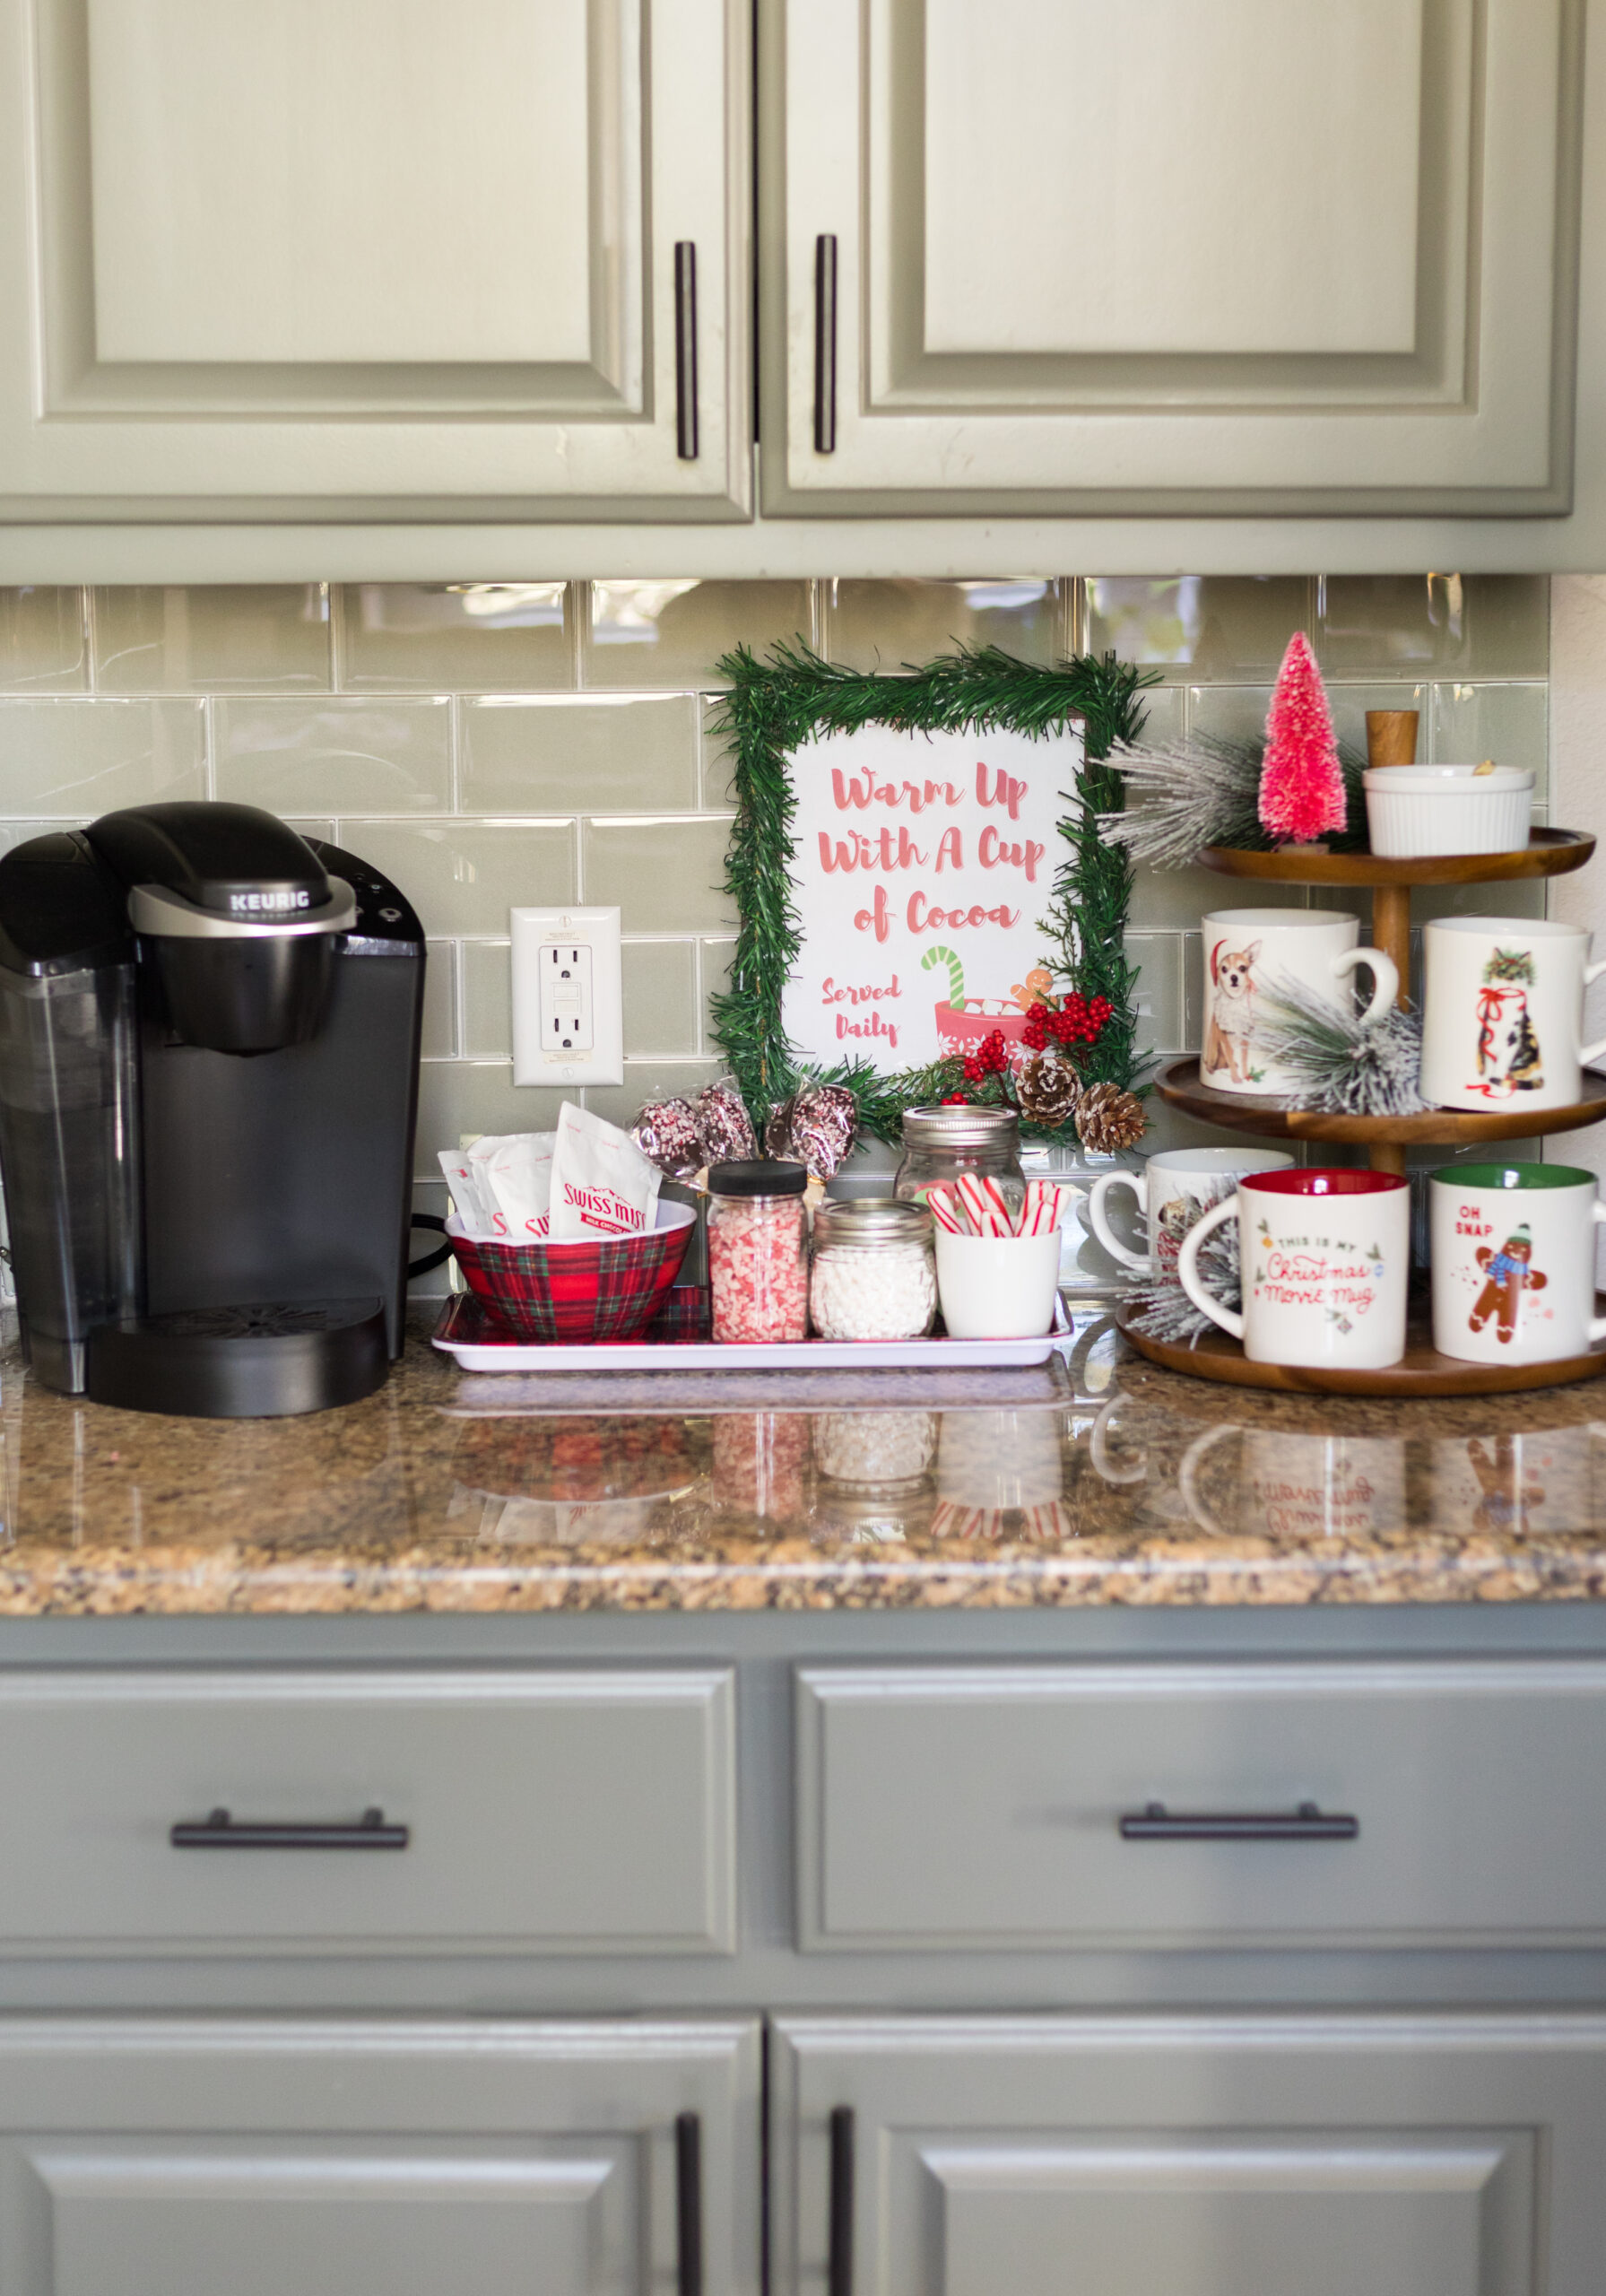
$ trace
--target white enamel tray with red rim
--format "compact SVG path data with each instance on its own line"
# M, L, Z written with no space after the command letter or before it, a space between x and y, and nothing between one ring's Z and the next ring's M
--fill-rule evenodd
M809 1340L798 1343L729 1344L701 1341L551 1344L522 1341L497 1330L486 1310L471 1293L450 1298L432 1336L433 1346L453 1356L463 1371L692 1371L796 1369L826 1370L1026 1368L1041 1365L1072 1330L1062 1302L1056 1303L1055 1329L1037 1338L955 1340L941 1337L889 1342Z

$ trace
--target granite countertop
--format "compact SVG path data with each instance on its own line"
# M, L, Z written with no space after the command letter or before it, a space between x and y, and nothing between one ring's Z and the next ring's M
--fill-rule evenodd
M4 1540L0 1544L0 1616L524 1610L818 1610L1131 1603L1505 1603L1606 1595L1606 1393L1594 1385L1442 1403L1314 1402L1186 1381L1135 1360L1106 1318L1083 1312L1072 1348L1033 1373L466 1378L427 1343L426 1312L381 1395L311 1418L221 1422L123 1412L50 1394L24 1373L13 1335L0 1354L0 1436L4 1445Z
M360 1405L305 1418L254 1422L188 1421L118 1411L53 1396L23 1373L13 1335L0 1354L4 1535L0 1546L0 1616L243 1613L1448 1602L1593 1598L1606 1592L1606 1393L1595 1385L1443 1404L1298 1399L1221 1388L1157 1370L1130 1354L1107 1318L1084 1313L1069 1354L1030 1374L471 1378L429 1346L425 1314L385 1390Z

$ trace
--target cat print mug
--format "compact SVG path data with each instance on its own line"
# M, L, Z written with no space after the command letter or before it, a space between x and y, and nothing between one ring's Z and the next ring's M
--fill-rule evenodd
M1396 967L1385 952L1359 945L1359 921L1345 912L1280 909L1221 910L1202 918L1204 961L1204 1015L1200 1071L1202 1083L1218 1092L1274 1097L1295 1090L1298 1080L1280 1069L1267 1055L1262 1037L1267 993L1283 978L1296 979L1328 999L1348 1001L1350 991L1336 985L1358 966L1370 969L1375 987L1365 1017L1377 1019L1394 1003L1400 987Z
M1232 1196L1207 1213L1189 1232L1177 1260L1177 1279L1194 1305L1242 1344L1249 1361L1332 1370L1378 1369L1396 1363L1404 1352L1410 1256L1410 1185L1403 1176L1350 1169L1304 1169L1247 1174ZM1242 1281L1242 1311L1228 1309L1205 1288L1198 1265L1200 1248L1214 1230L1237 1217Z
M1583 1043L1584 990L1606 971L1606 961L1590 963L1590 935L1579 926L1541 919L1465 916L1435 919L1424 926L1422 1096L1437 1105L1485 1111L1539 1109L1576 1104L1582 1094L1582 1068L1606 1055L1606 1041Z
M1296 1161L1289 1152L1222 1147L1163 1151L1150 1156L1140 1170L1116 1170L1102 1175L1092 1187L1087 1220L1099 1243L1122 1265L1148 1274L1172 1271L1189 1227L1246 1172L1291 1168ZM1116 1235L1108 1219L1107 1202L1112 1192L1130 1188L1146 1222L1147 1254L1133 1250Z
M1606 1336L1606 1318L1595 1315L1595 1229L1606 1222L1593 1173L1563 1164L1491 1161L1442 1168L1430 1175L1429 1188L1434 1346L1442 1354L1481 1363L1537 1363L1582 1356Z

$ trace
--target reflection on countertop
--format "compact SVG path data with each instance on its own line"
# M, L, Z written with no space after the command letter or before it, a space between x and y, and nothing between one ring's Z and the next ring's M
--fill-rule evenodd
M0 1549L0 1615L45 1615L1283 1604L1593 1598L1606 1592L1606 1397L1593 1386L1433 1404L1300 1399L1217 1387L1160 1372L1130 1355L1107 1318L1082 1314L1067 1353L1034 1373L470 1380L429 1347L422 1320L386 1389L355 1406L306 1418L254 1422L185 1422L73 1403L25 1377L13 1336L0 1360L4 1520Z

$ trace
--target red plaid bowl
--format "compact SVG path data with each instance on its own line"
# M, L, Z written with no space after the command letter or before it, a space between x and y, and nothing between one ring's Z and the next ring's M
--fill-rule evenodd
M456 1215L447 1222L447 1235L469 1289L486 1303L517 1338L542 1342L624 1341L638 1337L653 1319L680 1269L697 1219L692 1207L660 1198L655 1229L617 1239L586 1237L520 1243L478 1242L463 1236Z

